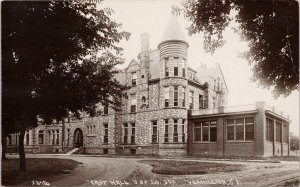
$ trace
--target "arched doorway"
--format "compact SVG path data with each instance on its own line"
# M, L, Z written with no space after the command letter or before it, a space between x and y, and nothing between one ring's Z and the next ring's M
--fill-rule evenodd
M74 147L79 148L83 146L83 133L81 129L77 128L76 130L75 128L74 135L74 142L73 140L74 144Z

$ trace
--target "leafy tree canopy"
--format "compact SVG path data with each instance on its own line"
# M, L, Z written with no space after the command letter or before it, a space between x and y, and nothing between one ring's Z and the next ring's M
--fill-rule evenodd
M114 66L124 61L119 55L122 49L116 45L120 40L129 38L129 33L120 31L121 25L110 19L112 10L107 8L99 9L92 3L83 3L67 1L17 1L9 2L5 0L2 4L2 88L3 119L2 124L7 132L17 132L28 126L37 126L37 115L47 123L51 123L52 119L61 119L71 113L78 115L82 110L95 114L96 104L100 102L106 105L117 106L121 92L122 87L114 77L117 72ZM100 51L104 53L100 56L95 55Z
M223 32L231 22L236 22L233 29L241 35L242 39L248 41L250 50L241 55L253 66L253 80L268 88L272 87L274 96L277 97L282 95L287 96L294 90L298 89L299 83L299 61L298 57L299 53L299 27L298 2L294 0L266 0L264 1L250 0L185 0L182 7L176 7L173 9L175 13L183 12L186 19L192 22L188 28L189 34L193 34L203 32L204 36L204 48L208 52L214 53L217 48L222 47L225 43L223 36Z

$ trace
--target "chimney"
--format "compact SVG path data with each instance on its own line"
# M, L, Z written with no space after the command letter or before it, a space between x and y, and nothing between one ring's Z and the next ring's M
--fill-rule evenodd
M147 33L142 33L141 36L141 52L148 52L149 50L149 39L150 35Z

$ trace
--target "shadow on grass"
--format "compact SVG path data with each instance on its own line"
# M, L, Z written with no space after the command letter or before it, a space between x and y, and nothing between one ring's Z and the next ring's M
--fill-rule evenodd
M150 165L153 167L152 171L153 173L169 175L185 175L200 174L198 175L204 174L222 172L226 172L241 171L243 167L243 165L237 164L232 164L214 163L208 162L186 161L164 160L140 160L142 161L138 161L138 162Z
M50 176L58 175L62 174L62 170L74 170L80 163L76 161L69 159L47 158L26 158L27 171L23 172L19 170L19 159L8 159L2 162L2 185L16 185L21 183L28 182L30 185L34 179L34 181L41 180L46 180Z

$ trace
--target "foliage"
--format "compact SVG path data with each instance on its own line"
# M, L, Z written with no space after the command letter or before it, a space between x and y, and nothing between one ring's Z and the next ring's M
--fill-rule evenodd
M122 25L116 23L109 18L112 10L108 9L97 10L95 4L64 1L42 2L2 2L2 53L3 109L4 123L12 127L13 121L20 122L20 117L26 125L36 125L36 114L48 121L53 118L58 120L66 116L69 111L78 114L80 110L94 112L95 104L99 102L115 106L121 87L113 77L116 72L113 68L117 63L122 63L122 59L107 51L100 57L94 56L101 50L110 49L115 50L118 55L122 49L114 44L124 38L128 39L129 34L125 32L119 32L118 28Z
M292 151L297 150L299 150L299 137L292 133L290 135L290 148Z
M173 10L178 13L182 10L186 19L190 21L191 23L188 29L190 34L195 34L201 32L204 34L204 47L207 52L214 53L217 48L222 47L225 43L223 36L224 31L229 25L233 25L232 28L241 35L241 38L248 41L249 51L241 55L253 66L253 80L259 83L264 87L270 88L274 88L273 92L275 97L282 96L288 96L293 90L298 89L299 83L299 61L298 57L299 53L299 29L298 2L294 0L287 0L283 1L279 0L254 1L234 0L184 0L182 8L176 7Z
M107 8L99 9L92 3L82 3L73 1L3 1L2 6L2 101L3 106L2 115L2 129L5 134L13 132L20 132L20 147L23 147L23 138L26 127L38 125L37 116L46 123L51 123L53 119L60 120L71 113L78 117L81 112L85 111L91 114L95 114L98 102L116 108L120 101L122 87L114 77L117 72L114 66L124 61L120 56L122 49L116 45L120 40L129 38L129 33L120 31L121 24L116 23L109 17L113 11ZM100 56L96 54L100 52L104 53ZM20 148L20 155L24 154Z

